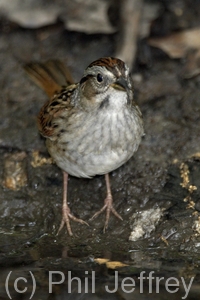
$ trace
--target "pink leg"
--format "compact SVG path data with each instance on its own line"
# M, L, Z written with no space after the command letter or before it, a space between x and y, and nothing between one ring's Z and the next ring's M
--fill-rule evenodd
M70 236L72 236L73 235L70 224L70 219L71 219L76 222L78 222L82 224L85 224L89 226L87 222L86 222L81 219L79 219L75 217L70 213L70 209L67 202L67 193L68 177L68 173L64 172L63 173L63 197L62 214L62 218L60 226L57 234L59 234L59 233L66 223L67 229L67 230Z
M105 200L104 201L105 204L104 205L101 209L94 214L90 220L93 220L95 218L105 210L106 210L106 218L104 227L103 231L105 234L106 229L107 229L110 216L111 211L115 216L121 220L123 220L122 218L117 212L114 208L113 205L113 200L111 192L110 182L109 178L109 174L105 174L106 185L107 191L107 195Z

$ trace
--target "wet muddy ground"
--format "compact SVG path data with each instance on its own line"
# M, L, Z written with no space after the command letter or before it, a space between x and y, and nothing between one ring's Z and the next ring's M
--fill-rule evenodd
M48 59L59 58L68 64L76 81L80 79L84 69L92 61L103 56L114 55L119 33L88 35L84 33L66 30L61 22L48 26L32 29L21 27L2 16L1 20L0 43L0 80L1 94L0 127L0 257L1 274L0 299L8 299L5 287L7 275L12 271L8 284L12 299L29 299L32 291L32 273L36 281L36 292L33 299L108 299L133 299L134 295L140 299L166 299L170 296L175 299L195 299L199 298L200 206L200 79L198 75L188 79L182 77L185 64L185 59L173 59L160 50L149 46L147 40L139 41L135 65L133 69L133 78L135 89L135 97L143 114L145 130L145 135L137 153L125 165L111 173L111 181L115 207L122 217L123 222L111 216L108 231L103 235L104 213L90 223L90 227L71 222L74 237L69 237L65 229L56 235L61 219L62 191L62 172L56 165L51 164L43 139L39 135L36 124L36 117L47 96L32 83L23 70L23 65L33 60L43 61ZM70 177L68 194L69 204L74 215L87 221L102 206L106 191L103 175L89 180ZM153 26L151 36L164 34L180 28L177 20L162 0L163 11ZM185 27L199 24L197 12L193 20L191 19L196 8L187 6L187 1L182 1L188 11L188 15L184 12L182 19ZM159 291L154 278L151 294L149 279L143 280L145 290L141 291L141 271L147 277L151 271L154 277L165 278L160 282ZM136 289L130 293L131 287L122 288L123 278L131 277L135 282ZM26 294L14 291L14 281L20 277L28 280L26 284L21 280L19 289L27 288ZM74 281L70 292L68 280L71 275L81 279L81 293L78 293L78 287ZM63 280L63 284L52 284L52 293L50 293L50 271L58 272L51 277L54 282ZM172 277L176 278L175 285L167 290L165 281ZM115 293L110 293L107 289L114 290L117 281L119 286ZM187 295L184 281L187 287L191 284L190 290ZM89 287L87 292L86 288L87 278ZM176 293L170 293L177 288Z

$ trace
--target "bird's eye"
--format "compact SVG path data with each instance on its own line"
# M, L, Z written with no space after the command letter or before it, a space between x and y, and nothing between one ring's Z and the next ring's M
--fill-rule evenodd
M103 81L103 77L99 72L97 75L97 80L98 82L102 82Z

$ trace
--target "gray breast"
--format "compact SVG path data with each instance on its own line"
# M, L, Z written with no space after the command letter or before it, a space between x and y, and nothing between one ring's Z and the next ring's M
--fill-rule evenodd
M132 156L137 149L141 140L141 136L143 135L143 127L141 118L138 113L134 108L127 108L115 113L111 111L107 110L98 111L96 114L82 114L76 115L77 120L81 121L82 126L77 126L77 122L70 122L68 119L68 130L59 137L59 149L55 150L58 148L58 143L49 141L46 143L49 151L59 167L71 175L78 177L91 177L100 174L109 173L123 164Z

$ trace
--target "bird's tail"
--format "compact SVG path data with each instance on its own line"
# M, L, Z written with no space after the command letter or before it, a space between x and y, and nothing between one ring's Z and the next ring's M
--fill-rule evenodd
M44 90L49 97L51 97L57 92L61 90L62 86L68 86L68 85L73 83L73 80L69 70L61 61L57 60L50 60L44 63L33 62L26 65L24 67L25 70L33 81L40 87Z

